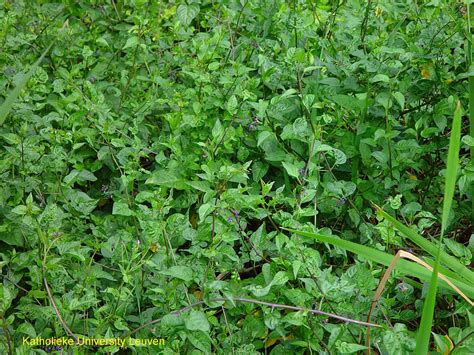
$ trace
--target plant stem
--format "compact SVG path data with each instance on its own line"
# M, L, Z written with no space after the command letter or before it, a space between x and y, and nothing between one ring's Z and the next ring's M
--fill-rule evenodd
M365 326L372 327L383 328L380 325L352 319L326 312L315 309L311 309L282 304L271 303L258 300L240 297L233 297L227 298L220 297L216 298L211 298L206 301L209 302L222 302L229 301L233 302L237 301L240 302L257 304L271 307L273 309L277 308L290 310L307 312L318 315L322 315L343 321L347 323L351 323ZM151 325L159 323L163 318L163 317L151 321L135 329L124 336L124 338L129 337L135 333ZM177 310L170 313L172 315L178 315L188 310L197 306L205 304L205 301L199 301L194 303Z
M468 80L469 84L469 127L470 125L469 133L471 137L474 137L474 76L470 75ZM471 15L472 5L468 4L467 7L467 39L468 45L467 62L468 66L467 71L469 72L471 68L472 62L472 43L471 20ZM474 221L474 185L471 183L471 201L472 205L471 212L471 221ZM471 161L474 157L474 147L470 146L470 155Z

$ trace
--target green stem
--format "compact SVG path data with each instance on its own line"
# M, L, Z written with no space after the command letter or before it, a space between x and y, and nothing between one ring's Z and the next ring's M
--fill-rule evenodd
M469 76L469 127L470 125L469 133L471 137L474 137L474 76ZM467 39L468 45L467 62L468 66L467 70L469 73L472 63L472 44L471 19L471 15L472 5L467 5ZM474 221L474 184L471 187L471 201L472 205L471 212L471 221ZM474 157L474 147L470 146L470 155L471 161Z

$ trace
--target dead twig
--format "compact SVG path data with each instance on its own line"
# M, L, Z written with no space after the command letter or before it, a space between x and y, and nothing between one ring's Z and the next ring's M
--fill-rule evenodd
M283 304L279 304L261 301L254 299L239 297L226 298L220 297L208 299L208 302L216 302L225 301L251 303L270 307L273 309L277 308L298 311L308 312L313 314L325 316L343 321L347 323L351 323L369 327L383 328L382 326L377 324L356 320L330 313L315 309L311 309ZM151 325L159 323L164 318L162 317L146 323L135 329L124 336L126 338L143 329ZM205 301L199 301L172 312L168 315L178 315L194 307L205 304Z

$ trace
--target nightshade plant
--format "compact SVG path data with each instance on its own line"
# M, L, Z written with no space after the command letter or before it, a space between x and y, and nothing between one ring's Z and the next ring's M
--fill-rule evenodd
M466 2L254 0L140 0L35 2L18 0L0 3L0 254L0 353L101 353L332 354L370 352L384 354L434 353L469 354L474 352L472 233L474 163L469 151L474 145L472 128L460 107L468 108L472 122L471 9ZM62 337L71 338L164 338L165 346L44 347L25 344L22 339Z

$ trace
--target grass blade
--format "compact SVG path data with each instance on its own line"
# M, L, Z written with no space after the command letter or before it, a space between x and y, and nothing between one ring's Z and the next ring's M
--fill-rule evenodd
M431 331L433 321L434 309L436 301L437 285L438 277L438 272L439 262L436 262L433 270L428 293L425 300L423 307L422 316L420 327L417 334L416 343L415 354L428 354ZM439 261L439 258L436 259Z
M407 226L401 223L378 206L376 206L378 212L396 228L400 232L406 237L425 251L433 256L437 256L437 246L426 239ZM441 250L440 257L440 261L452 270L466 281L470 283L474 284L474 273L452 256Z
M428 354L431 331L436 300L438 273L443 239L453 199L457 173L459 164L459 154L461 130L461 121L462 111L460 102L458 100L454 114L448 153L447 168L445 180L445 186L443 206L441 232L436 259L427 296L424 303L420 327L417 336L417 343L415 351L416 354Z
M21 91L26 85L29 80L36 70L39 65L46 55L54 43L51 43L42 54L39 59L35 62L27 73L23 75L17 86L12 90L6 99L0 107L0 126L2 125L11 110L14 103L18 97Z
M315 233L307 232L284 228L284 229L294 233L316 239L322 242L328 243L356 254L374 262L387 266L389 266L393 260L394 256L376 249L341 239L331 236ZM430 280L432 272L427 270L426 268L415 263L401 259L397 263L395 269L403 274L416 277L426 282ZM451 282L470 298L474 298L474 287L456 279L451 279ZM450 286L444 281L442 279L440 285L445 289L450 290Z

